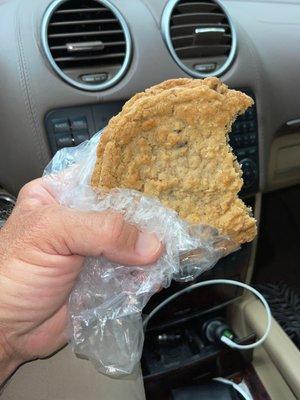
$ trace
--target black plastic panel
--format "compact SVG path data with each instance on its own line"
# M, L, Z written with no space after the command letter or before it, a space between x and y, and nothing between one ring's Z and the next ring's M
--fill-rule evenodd
M175 374L183 376L189 373L188 369L196 364L200 370L208 361L213 361L213 365L221 353L240 353L225 346L221 343L210 343L205 337L202 332L204 324L210 321L220 320L226 324L226 310L225 308L217 313L210 313L204 317L198 316L181 321L175 325L153 330L145 333L145 342L142 362L144 379L145 382L155 381L166 377ZM239 338L235 335L233 340L239 343L251 342L254 338L254 334L243 338ZM227 367L226 374L231 375L234 371ZM251 360L252 351L249 351L247 354ZM210 372L208 368L202 372L206 373ZM236 368L236 365L231 364L231 368ZM215 365L211 372L213 376L213 371L217 365Z
M241 195L252 194L257 192L259 188L259 164L258 141L258 132L256 108L253 106L245 112L245 114L238 117L232 127L230 135L230 143L239 162L242 166L243 172L244 185L242 190Z
M98 131L106 126L111 118L113 116L119 113L123 107L124 101L119 101L117 102L109 103L98 105L92 106L93 115L96 129L96 131Z
M79 144L83 141L89 139L97 130L94 121L93 111L91 107L87 106L83 107L79 107L65 108L57 110L54 110L47 114L45 121L46 128L48 136L50 148L54 155L60 148L74 146ZM86 122L86 126L77 122L81 120Z
M202 316L197 316L180 321L174 325L156 329L145 333L145 340L142 359L142 369L147 399L171 399L170 392L177 388L196 383L200 384L211 380L211 378L222 376L225 377L238 373L251 363L252 359L252 350L243 351L243 352L227 347L221 343L212 343L208 341L204 333L204 327L207 322L219 320L226 324L226 307L222 310ZM255 334L250 335L242 338L235 337L235 341L240 344L248 344L255 341ZM190 399L189 395L186 399Z

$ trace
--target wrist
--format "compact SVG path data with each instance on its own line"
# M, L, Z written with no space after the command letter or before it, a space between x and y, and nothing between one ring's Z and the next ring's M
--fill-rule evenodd
M0 384L1 386L12 373L18 368L21 363L21 362L13 351L8 344L6 340L3 335L2 336L0 331Z

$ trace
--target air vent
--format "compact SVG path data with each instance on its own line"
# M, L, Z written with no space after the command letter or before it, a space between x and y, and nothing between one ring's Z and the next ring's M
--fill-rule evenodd
M221 6L217 0L170 0L165 9L162 20L162 29L165 40L171 54L180 67L186 72L194 77L219 76L230 66L234 58L236 50L236 34L229 17Z
M106 0L58 0L51 3L44 16L42 26L42 41L44 50L54 70L67 82L80 89L96 91L106 89L117 83L124 75L130 63L132 45L129 30L124 19L118 10Z

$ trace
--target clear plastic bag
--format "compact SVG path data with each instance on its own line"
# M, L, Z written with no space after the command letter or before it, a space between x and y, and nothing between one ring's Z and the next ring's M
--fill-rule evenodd
M166 208L156 199L147 197L133 190L119 189L97 193L90 187L90 180L96 158L96 149L101 132L90 140L74 148L66 148L59 151L45 170L44 176L60 204L77 209L102 211L110 209L122 213L127 221L155 233L165 246L164 252L158 261L150 266L124 266L111 262L104 257L94 258L86 258L84 266L76 285L71 294L69 302L71 334L71 344L75 353L80 356L89 359L99 371L111 376L119 376L131 373L141 357L144 337L141 312L143 308L153 294L162 288L170 285L172 279L183 281L192 280L211 267L223 256L236 249L236 245L229 239L219 235L216 229L203 225L192 226L180 219L176 212Z

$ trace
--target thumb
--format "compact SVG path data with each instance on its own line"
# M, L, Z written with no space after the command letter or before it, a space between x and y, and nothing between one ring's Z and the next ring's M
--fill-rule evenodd
M44 233L48 232L47 237L51 248L56 250L57 254L75 254L83 256L98 256L102 254L110 260L125 264L137 265L150 264L157 260L161 253L162 249L162 245L154 234L139 230L136 226L130 224L125 221L122 215L111 212L88 212L80 211L57 205L48 207L44 209L48 214L45 218L47 222Z

